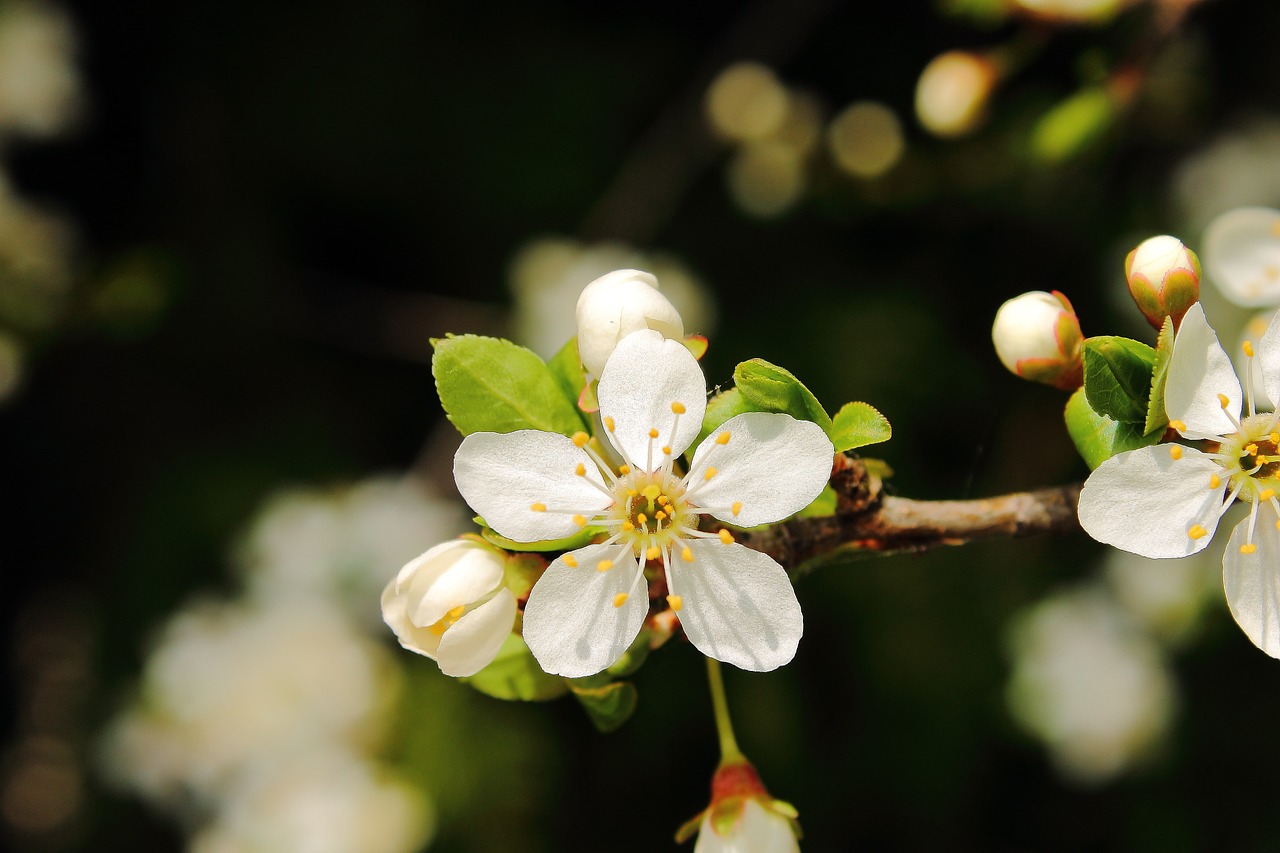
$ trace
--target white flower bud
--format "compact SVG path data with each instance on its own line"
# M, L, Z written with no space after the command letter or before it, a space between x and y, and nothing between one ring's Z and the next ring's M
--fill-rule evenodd
M492 548L470 540L455 540L437 545L405 565L383 592L381 600L384 621L394 632L404 648L434 659L446 675L461 677L473 675L492 661L512 629L516 614L516 600L504 584L504 560Z
M997 78L996 69L990 60L973 53L957 50L943 53L932 60L922 72L916 87L915 106L918 119L924 128L939 137L957 137L969 133L980 125L986 117L986 109Z
M635 270L616 270L597 279L586 286L579 297L576 309L579 354L583 365L589 373L598 378L602 373L605 363L619 342L627 335L647 328L658 331L666 338L679 340L684 337L683 323L679 313L659 291L656 278L651 274Z
M1082 335L1077 317L1069 301L1060 293L1032 291L1006 301L997 312L992 331L992 338L998 357L1009 371L1023 378L1070 390L1079 386L1082 374L1081 349Z
M1130 292L1141 311L1155 328L1161 328L1165 317L1171 315L1176 329L1188 309L1198 301L1201 269L1197 256L1175 237L1164 235L1146 239L1126 257L1125 270Z

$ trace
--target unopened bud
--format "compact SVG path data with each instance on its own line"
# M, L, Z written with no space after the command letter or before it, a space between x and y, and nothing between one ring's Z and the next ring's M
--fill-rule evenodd
M680 315L672 305L658 290L656 277L648 273L636 270L617 270L595 280L585 287L578 300L576 310L579 354L583 365L592 376L599 377L609 356L624 336L647 328L660 332L664 337L679 340L684 336L683 323Z
M992 330L992 338L998 357L1009 371L1022 378L1047 384L1066 390L1073 390L1081 384L1083 372L1081 351L1082 335L1078 319L1070 303L1065 296L1057 292L1032 291L1006 301L997 312Z
M1148 238L1126 256L1125 271L1131 295L1146 318L1157 329L1161 328L1166 316L1172 317L1175 330L1188 309L1198 301L1201 273L1200 263L1196 255L1175 237L1165 235Z
M921 125L927 130L940 137L959 137L977 128L985 119L988 102L997 81L996 68L990 60L973 53L957 50L943 53L932 60L921 73L915 93L915 110Z

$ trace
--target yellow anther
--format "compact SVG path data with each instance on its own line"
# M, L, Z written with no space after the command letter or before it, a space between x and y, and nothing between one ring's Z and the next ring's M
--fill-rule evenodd
M683 602L682 596L676 595L668 595L666 599L671 609L671 610L679 612L682 608Z
M634 488L629 488L626 493L628 497L633 498L639 495L639 491Z
M636 517L636 521L639 525L643 526L647 523L648 517L643 513L639 513Z
M732 504L731 508L731 512L735 517L739 515L743 507L743 502L737 501Z
M681 558L686 562L694 562L694 556L690 547L686 546L681 550Z
M582 463L577 463L575 470L576 475L579 476L585 477L586 473L586 466Z
M661 555L661 549L656 546L650 546L645 553L646 560L657 560Z
M662 450L663 454L668 456L672 455L672 448L668 445L663 445Z
M622 522L622 530L629 532L633 531L635 529L635 525L631 521L627 520Z
M465 605L460 605L448 611L446 617L451 623L457 621L465 613L466 607Z
M1248 357L1254 357L1254 349L1250 341L1247 340L1243 342L1242 347L1244 354Z
M1183 448L1179 445L1171 445L1170 450L1170 456L1174 461L1181 459L1183 455Z
M649 432L649 439L657 439L659 435L659 431L655 428L651 428Z
M661 510L655 511L655 518L657 521L661 521L667 518L667 513Z
M729 441L731 436L731 432L725 431L718 435L716 439L716 443L721 446L726 445Z
M627 476L631 473L631 469L629 465L624 464L619 467L619 474L623 476Z
M1247 544L1241 545L1239 550L1241 554L1252 554L1256 552L1257 548L1256 544L1252 543L1245 543Z
M708 467L704 475L704 479L710 481L719 471L714 467Z
M1197 540L1207 535L1207 530L1202 526L1198 524L1194 524L1188 531L1188 535L1192 540Z
M1271 432L1268 437L1273 444L1280 445L1280 432Z
M657 498L657 502L659 505L666 506L670 505L671 499L667 495L663 494Z
M446 631L449 626L444 619L442 619L430 626L431 633L437 636L441 636Z
M596 568L597 572L605 572L612 568L613 564L611 560L606 559L598 562Z
M577 526L581 528L587 526L587 520L584 516L580 515L574 515L572 519Z
M576 559L571 553L565 553L561 559L565 565L570 568L575 568L579 565Z
M1176 430L1177 432L1184 433L1187 428L1185 422L1178 420L1170 420L1168 426L1172 429Z
M606 428L609 432L615 432L615 420L611 417L603 417L603 423Z
M546 512L547 508L545 504L540 502L536 502L530 505L531 511L538 512Z
M1229 407L1230 401L1228 397L1224 394L1219 393L1217 396L1220 403L1221 408L1225 409Z
M1221 483L1220 477L1215 474L1210 474L1209 487L1212 489L1216 489L1220 487Z
M1280 519L1278 519L1275 523L1277 530L1280 530Z
M619 608L628 600L629 596L627 593L617 593L613 599L613 605L615 608Z
M733 535L726 529L723 528L718 531L718 535L722 543L727 544L731 544L735 541Z
M671 410L673 413L678 415L686 413L686 407L680 402L676 401L671 404Z
M1258 448L1257 444L1253 443L1249 443L1243 448L1248 455L1255 456L1258 454Z
M1261 501L1269 501L1275 497L1276 493L1274 489L1269 488L1264 490L1259 494L1258 499Z
M590 437L586 432L578 431L572 435L571 439L575 446L582 448L590 441Z

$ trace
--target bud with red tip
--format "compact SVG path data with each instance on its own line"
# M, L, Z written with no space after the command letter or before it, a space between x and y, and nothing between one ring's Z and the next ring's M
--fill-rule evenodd
M1188 309L1198 301L1201 275L1201 265L1196 255L1175 237L1164 235L1146 239L1126 257L1125 270L1130 292L1143 314L1156 329L1161 329L1166 316L1172 317L1175 330Z
M1070 391L1080 386L1083 375L1081 343L1083 338L1078 319L1068 299L1059 292L1032 291L1006 301L997 312L992 331L992 338L998 357L1009 371L1020 377Z
M689 821L677 832L676 842L683 842L697 832L698 838L693 853L799 853L797 812L790 804L770 797L753 766L744 759L721 765L712 780L712 801L707 809Z

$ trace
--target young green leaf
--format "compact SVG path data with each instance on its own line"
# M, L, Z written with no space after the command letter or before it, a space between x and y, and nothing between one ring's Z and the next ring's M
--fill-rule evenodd
M747 401L762 411L787 413L798 419L808 420L818 424L830 435L832 422L825 410L811 392L789 371L761 359L754 359L741 363L735 368L734 375L736 387Z
M566 397L554 374L536 354L507 340L463 334L433 341L432 371L443 407L449 419L463 435L485 431L504 433L524 429L536 429L569 435L583 428L584 424L573 404Z
M1162 435L1158 432L1143 435L1143 424L1134 422L1118 422L1104 415L1098 414L1090 405L1086 398L1084 389L1079 389L1069 399L1064 414L1067 431L1081 456L1092 471L1107 459L1121 452L1157 443Z
M708 402L701 431L693 444L695 448L728 419L742 413L762 410L745 398L737 388L730 388L712 397Z
M478 691L495 698L506 700L541 701L557 698L569 690L569 686L563 678L546 674L539 666L520 636L513 634L506 639L494 661L474 675L461 680L467 682Z
M889 421L875 408L864 402L851 402L845 404L837 413L833 419L829 435L837 452L840 452L886 441L891 437L892 431Z
M1165 407L1165 391L1169 361L1172 353L1174 338L1173 322L1171 316L1166 316L1158 337L1146 416L1144 424L1144 433L1149 434L1156 430L1164 430L1169 421Z
M1087 339L1084 344L1084 387L1088 403L1096 413L1107 416L1116 421L1135 423L1141 428L1145 424L1156 354L1151 347L1134 340L1116 336L1100 336Z
M577 346L577 338L572 338L546 364L570 404L576 407L585 385L585 377L580 361Z

